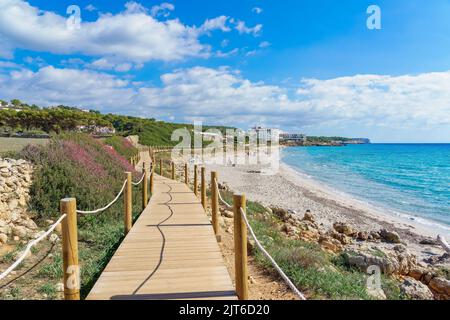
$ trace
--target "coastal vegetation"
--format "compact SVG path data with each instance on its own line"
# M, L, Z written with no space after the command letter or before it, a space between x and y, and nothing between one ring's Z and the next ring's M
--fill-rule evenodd
M266 207L254 201L247 201L247 215L250 223L260 242L299 289L310 299L355 299L372 300L377 298L368 294L366 288L367 274L347 264L344 255L336 255L323 250L317 243L309 242L299 239L293 239L289 237L282 230L283 220ZM407 299L400 291L398 281L394 278L383 276L381 280L383 289L387 299L394 300ZM258 265L269 271L276 277L277 273L270 262L255 248L254 242L250 240L250 253ZM232 202L232 193L222 189L223 198L228 202ZM222 219L226 221L226 217L222 214Z
M10 135L16 132L38 134L43 133L47 134L69 132L85 132L98 134L104 132L108 135L116 134L122 136L137 135L141 144L152 146L173 146L177 144L177 141L171 141L171 135L177 129L186 128L192 135L195 127L191 124L172 123L153 119L155 118L143 118L111 114L101 114L100 112L92 110L82 110L78 108L65 106L62 105L48 108L41 108L35 105L31 106L14 99L14 104L11 103L12 107L4 108L0 108L0 134L6 135ZM215 128L224 132L227 127L216 126ZM211 126L205 126L202 130L208 130Z
M30 145L17 154L17 158L25 159L33 164L34 169L32 183L29 190L29 214L38 225L44 228L59 216L59 202L62 198L73 197L77 198L77 208L84 210L91 210L109 203L119 191L124 180L124 171L133 172L133 179L138 181L139 175L130 164L125 156L136 150L122 138L114 138L112 143L120 147L120 153L106 144L86 134L63 134L54 137L45 145ZM92 216L88 215L79 217L79 241L82 287L82 296L86 295L123 238L123 202L119 201L103 213ZM23 265L19 272L27 274L18 280L1 287L0 297L10 299L33 298L58 298L59 293L57 289L62 277L60 243L42 242L34 252L35 256ZM141 191L140 186L133 189L133 215L135 219L141 210ZM24 245L20 245L1 258L0 264L9 264ZM43 259L34 267L32 262Z

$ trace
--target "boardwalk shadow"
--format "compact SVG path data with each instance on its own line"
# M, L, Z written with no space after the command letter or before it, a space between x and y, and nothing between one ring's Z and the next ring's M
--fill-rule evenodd
M237 292L231 291L207 291L205 292L193 292L177 293L155 294L142 294L124 295L120 295L112 296L110 300L157 300L180 299L196 299L207 298L230 297L235 297Z

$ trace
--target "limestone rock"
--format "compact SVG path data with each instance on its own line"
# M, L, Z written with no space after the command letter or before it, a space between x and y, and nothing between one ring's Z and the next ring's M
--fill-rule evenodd
M56 291L59 292L64 292L64 284L62 283L57 283L55 286Z
M449 300L450 298L450 280L440 277L435 277L429 282L429 286L436 294L437 292L437 297L442 300Z
M357 239L361 241L367 241L369 238L369 233L365 231L359 231L357 234Z
M397 232L393 231L388 231L387 229L383 229L381 230L380 231L380 237L387 242L394 243L401 243L400 238Z
M222 213L222 217L223 216L227 218L232 218L234 217L234 213L232 211L226 210Z
M8 237L6 234L0 233L0 244L5 244L7 243Z
M417 300L433 300L433 295L429 288L424 284L412 278L408 277L406 277L400 287L401 292L410 299Z
M16 236L20 238L26 238L28 233L26 227L22 226L13 226L12 228L12 232L14 236Z
M30 198L29 191L32 179L33 167L30 163L24 160L8 159L0 159L0 233L9 237L13 237L17 242L22 238L26 238L31 236L38 227L29 217L28 212L28 202Z
M333 253L338 253L342 251L343 249L343 247L341 243L337 240L331 237L327 236L322 236L321 238L320 236L319 242L320 246L326 251Z
M311 214L310 210L307 210L303 218L304 222L305 221L315 222L314 216Z
M333 224L333 228L338 232L343 234L347 236L352 236L355 232L351 226L345 223L341 222L336 222Z

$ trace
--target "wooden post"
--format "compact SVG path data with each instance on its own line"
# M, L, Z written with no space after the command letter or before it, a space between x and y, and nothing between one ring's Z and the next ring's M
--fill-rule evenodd
M205 175L206 173L206 169L207 168L203 167L201 169L201 202L204 209L206 210L207 205L206 202L206 179Z
M185 184L187 185L189 184L188 171L188 165L186 164L185 163L184 168Z
M175 165L173 161L171 163L171 179L174 180L175 180Z
M159 171L160 176L164 175L163 174L163 162L162 157L159 162L160 162L160 166Z
M126 184L124 198L124 218L125 234L126 236L131 229L132 227L132 176L131 172L126 172Z
M151 172L150 179L150 193L153 194L154 192L154 174L155 168L152 162L150 169L151 167L150 174Z
M219 193L218 187L216 183L217 180L218 182L218 176L217 172L211 172L211 181L210 185L211 195L212 220L212 221L213 228L217 237L219 235L219 204L218 191ZM220 240L219 236L218 239L219 240Z
M80 300L80 273L78 261L78 246L77 225L76 198L67 198L60 201L60 210L62 214L66 214L66 216L62 221L62 238L63 260L64 284L64 296L65 300Z
M198 165L194 165L194 187L193 185L194 193L197 197L198 195Z
M145 169L145 163L143 163L143 170L144 174L142 192L142 209L143 211L146 207L148 203L148 171L146 167Z
M240 195L234 195L233 198L234 226L234 234L235 256L235 276L236 290L239 300L248 300L248 284L247 255L247 230L245 222L242 218L240 210L242 208L246 213L246 198L244 194Z

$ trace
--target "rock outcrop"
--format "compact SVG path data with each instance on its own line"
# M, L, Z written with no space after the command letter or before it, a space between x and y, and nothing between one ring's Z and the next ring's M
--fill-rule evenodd
M424 284L412 278L408 277L406 277L403 281L403 282L400 286L400 290L408 299L415 300L433 300L434 298L433 294L429 288Z
M4 244L13 239L19 240L31 238L36 234L38 228L34 221L31 220L27 212L29 198L29 189L32 181L33 165L25 160L5 159L0 159L0 245Z

